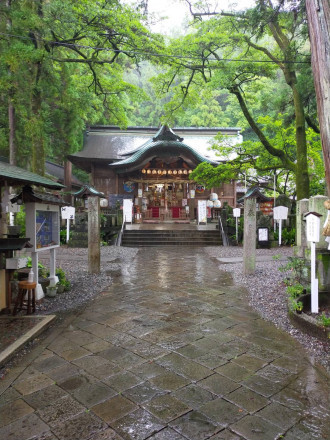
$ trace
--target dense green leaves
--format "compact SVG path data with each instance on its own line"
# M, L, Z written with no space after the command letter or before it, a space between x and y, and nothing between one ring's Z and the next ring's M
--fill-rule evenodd
M145 52L155 52L162 46L162 37L152 34L142 25L140 16L130 8L115 0L88 1L84 0L70 0L65 2L58 0L41 1L27 0L8 1L0 8L0 48L2 55L0 62L0 83L2 92L0 98L0 149L3 155L8 156L8 139L12 133L19 164L27 166L42 174L44 170L44 160L47 155L61 161L65 156L81 147L82 132L85 125L98 122L125 126L128 122L125 110L129 104L128 95L134 100L140 99L141 91L123 79L125 71L134 66L146 57ZM10 104L13 108L15 114L14 133L9 132L8 108Z
M174 58L165 62L168 64L167 73L159 77L159 90L173 89L174 95L167 107L169 121L187 104L194 105L199 101L194 101L200 89L205 87L219 94L225 89L235 97L246 120L254 133L251 140L257 143L261 156L256 160L256 152L253 151L254 160L249 162L259 173L264 167L262 163L264 155L269 170L281 169L285 172L295 176L295 188L298 199L309 196L308 146L306 134L306 119L315 124L315 109L312 89L308 77L310 53L306 38L307 34L304 10L301 6L290 2L280 2L277 6L265 0L258 0L254 8L238 14L220 13L205 21L195 21L195 31L179 40L173 41L168 50L179 54L182 58ZM290 142L283 142L272 128L278 123L278 113L285 114L285 120L281 118L281 124L291 133ZM268 119L258 119L262 115L269 115ZM228 170L230 176L233 170Z

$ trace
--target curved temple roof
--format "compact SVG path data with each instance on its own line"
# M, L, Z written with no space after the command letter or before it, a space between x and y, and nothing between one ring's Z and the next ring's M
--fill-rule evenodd
M199 162L207 162L215 165L218 163L205 157L195 150L183 142L183 139L174 133L167 125L161 127L154 137L137 149L125 154L127 157L129 153L131 155L124 159L111 164L110 165L117 168L121 168L125 166L132 166L134 170L134 164L139 165L147 163L147 162L151 155L163 157L173 153L177 155L181 154L185 156L187 155L192 156Z
M121 130L119 127L111 126L93 126L86 132L83 149L80 151L68 156L69 160L80 168L90 172L92 163L113 164L113 168L119 171L119 167L115 165L121 163L123 167L132 169L132 162L122 162L132 156L140 150L139 161L143 160L142 153L147 149L155 145L157 141L162 142L159 145L165 154L170 142L175 142L180 151L195 162L205 161L216 164L222 160L216 153L209 149L215 136L220 133L226 137L226 141L234 145L242 140L239 127L216 127L212 128L180 127L175 128L175 132L167 126L162 126L160 129L155 127L129 127L125 130ZM150 153L154 154L155 150L149 150Z

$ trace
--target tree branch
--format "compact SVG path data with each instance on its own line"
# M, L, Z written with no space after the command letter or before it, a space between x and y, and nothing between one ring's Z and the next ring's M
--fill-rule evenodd
M273 156L279 158L284 166L291 171L295 172L297 166L290 160L289 160L284 151L276 148L270 143L256 123L248 109L241 93L237 85L234 85L229 89L230 93L234 94L237 98L243 113L245 117L249 123L251 127L258 137L262 144L269 153Z

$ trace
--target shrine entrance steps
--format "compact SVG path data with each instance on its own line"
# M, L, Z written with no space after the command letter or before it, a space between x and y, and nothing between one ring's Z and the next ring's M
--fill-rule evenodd
M150 224L134 225L127 225L122 238L122 246L128 247L161 246L217 246L222 245L222 240L219 232L216 228L216 224L204 225L182 224L176 224L164 223L155 225Z

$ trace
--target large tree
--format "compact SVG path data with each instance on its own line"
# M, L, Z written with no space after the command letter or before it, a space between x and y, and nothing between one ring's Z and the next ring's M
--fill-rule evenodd
M126 94L134 94L138 99L139 93L136 88L123 80L123 73L144 58L147 51L155 52L161 43L161 38L152 34L142 25L140 16L129 7L116 0L101 0L97 2L88 2L84 0L69 0L65 2L58 0L24 0L8 1L0 9L0 49L2 53L0 64L2 90L0 100L1 110L11 106L11 113L1 111L1 129L0 142L6 142L9 138L9 122L15 120L9 116L15 114L16 131L10 130L18 148L17 154L20 161L28 161L32 170L43 174L46 154L55 150L54 144L61 143L63 152L69 153L77 144L77 135L84 123L106 120L109 123L124 125L128 122L125 114Z
M315 87L317 95L317 104L321 136L326 174L327 188L328 194L330 197L330 5L329 0L306 0L306 6L309 30L311 46L312 60L312 65L315 83Z
M235 96L246 119L265 150L280 162L281 166L295 175L297 198L309 197L309 183L306 134L306 116L301 84L299 83L301 67L309 64L309 51L306 42L307 29L306 31L304 10L293 3L284 7L284 2L280 2L275 6L268 0L257 0L255 8L239 13L227 13L221 12L204 21L196 21L194 32L179 40L173 42L168 51L176 54L176 58L168 58L167 62L170 66L168 73L160 78L160 88L165 91L175 85L177 93L168 112L176 111L195 89L196 93L204 81L215 89L226 89ZM277 146L258 123L245 96L252 83L258 84L265 78L275 78L280 72L283 76L292 106L292 120L294 124L296 153L294 158Z

